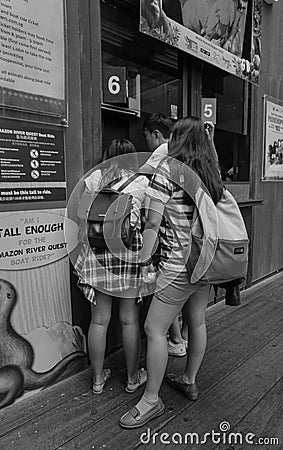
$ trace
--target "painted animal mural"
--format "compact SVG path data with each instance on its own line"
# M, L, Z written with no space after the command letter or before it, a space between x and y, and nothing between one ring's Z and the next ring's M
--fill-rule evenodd
M33 349L30 343L15 331L10 321L12 312L17 302L17 294L16 290L12 284L6 280L0 279L0 409L13 403L16 398L20 396L26 391L47 387L54 383L65 371L72 362L86 358L86 354L81 351L74 352L66 356L48 371L40 373L33 370L32 366L34 359L34 354Z

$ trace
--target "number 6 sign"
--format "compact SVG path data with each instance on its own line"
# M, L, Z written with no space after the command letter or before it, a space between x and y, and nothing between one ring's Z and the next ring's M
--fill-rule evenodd
M110 103L127 104L127 94L126 71L126 67L115 67L105 66L103 72L103 103Z
M217 105L216 107L217 102L216 98L202 98L201 101L201 117L203 121L210 121L214 123L215 125L216 121L216 117L217 109L216 111Z

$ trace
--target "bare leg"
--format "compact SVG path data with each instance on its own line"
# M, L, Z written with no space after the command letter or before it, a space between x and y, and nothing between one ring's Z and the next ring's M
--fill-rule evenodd
M178 316L174 319L174 320L172 324L169 329L169 333L170 339L174 344L179 344L183 342L183 339L181 333L179 321Z
M155 401L158 399L158 395L166 368L168 359L167 344L167 339L166 337L168 329L172 322L179 312L181 308L179 305L169 305L158 300L154 297L150 306L145 323L145 329L148 341L147 358L147 363L148 379L144 395L151 401Z
M182 309L182 321L181 332L181 336L183 340L188 342L189 334L189 327L187 322L186 319L184 311Z
M103 380L103 368L106 345L106 339L109 322L111 317L112 297L101 292L97 292L96 299L96 305L91 304L91 321L88 333L88 344L89 354L93 370L93 383L101 383Z
M185 319L189 326L189 342L187 364L183 376L184 382L191 384L195 383L196 376L203 359L206 348L207 340L205 318L205 313L209 298L209 286L203 286L193 294L191 296L185 305L183 309Z
M140 354L140 339L139 316L139 307L136 302L136 299L124 298L119 298L119 316L122 327L122 338L127 370L128 380L129 383L136 383L137 379L137 373L139 364Z

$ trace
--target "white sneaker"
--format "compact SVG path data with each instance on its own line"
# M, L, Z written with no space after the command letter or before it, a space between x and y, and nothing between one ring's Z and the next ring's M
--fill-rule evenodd
M168 355L171 356L182 357L187 355L185 342L184 341L180 343L177 344L173 343L169 338L168 343Z

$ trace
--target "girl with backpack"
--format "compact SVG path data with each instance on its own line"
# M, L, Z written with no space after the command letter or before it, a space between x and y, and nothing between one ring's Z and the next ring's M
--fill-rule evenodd
M120 418L120 425L125 428L135 428L164 413L164 405L158 393L165 373L168 359L166 337L168 329L183 307L183 314L189 326L189 342L187 360L183 375L167 374L166 379L171 386L180 391L190 400L196 400L198 396L196 377L206 349L206 336L205 313L209 298L210 285L199 281L194 284L190 283L185 264L185 256L188 251L190 231L195 205L183 188L182 175L179 171L180 162L194 170L203 181L211 195L215 204L221 199L223 188L213 142L213 127L206 128L204 123L199 118L187 117L176 122L171 133L168 156L159 166L150 182L147 192L150 203L143 239L142 261L144 277L152 269L151 256L158 231L159 231L162 263L156 283L155 293L150 306L145 323L145 329L148 341L147 354L147 369L148 377L144 394L139 402Z
M84 235L82 248L75 265L75 270L78 276L78 285L86 297L91 303L91 320L88 333L88 344L89 354L93 370L93 384L92 389L94 394L102 394L106 382L111 376L111 370L103 367L105 354L107 330L111 318L112 298L116 298L119 303L119 317L122 328L122 339L127 369L127 384L125 388L126 392L133 393L146 382L147 374L146 369L138 369L140 356L139 302L141 299L138 295L138 288L140 281L139 252L142 246L140 209L143 202L148 182L147 177L135 175L138 170L138 164L134 145L126 139L114 139L105 153L101 170L96 170L84 180L85 189L84 194L96 193L105 187L117 190L121 189L121 193L130 193L132 197L132 209L130 215L130 221L133 228L132 243L126 248L112 252L107 248L92 248ZM78 210L78 216L82 218L81 212Z

